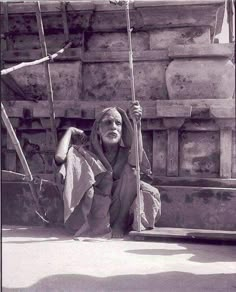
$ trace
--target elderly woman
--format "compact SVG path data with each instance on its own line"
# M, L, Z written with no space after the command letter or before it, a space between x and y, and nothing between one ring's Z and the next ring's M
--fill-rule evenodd
M86 137L82 130L72 127L68 129L60 141L55 157L57 164L62 164L60 172L62 174L64 185L63 197L64 201L64 215L65 227L70 231L74 233L76 237L82 236L91 237L103 237L107 238L116 237L122 237L128 231L132 229L137 230L137 212L135 165L135 157L133 133L132 125L126 114L121 108L107 108L98 115L94 123L90 137L88 150L85 146L77 145L71 145L71 141L74 136L79 136L83 139ZM160 216L160 195L157 189L146 183L141 180L141 229L152 229ZM133 102L129 108L129 112L132 119L136 119L138 128L138 140L141 172L148 174L150 173L150 165L146 155L143 149L141 129L141 123L142 109L138 102Z

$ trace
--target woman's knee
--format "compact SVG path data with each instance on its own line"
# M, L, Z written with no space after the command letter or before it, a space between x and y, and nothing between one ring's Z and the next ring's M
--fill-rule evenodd
M156 199L160 202L161 201L160 194L159 190L155 187L145 182L141 182L141 189L143 192L144 193L148 193L150 194Z

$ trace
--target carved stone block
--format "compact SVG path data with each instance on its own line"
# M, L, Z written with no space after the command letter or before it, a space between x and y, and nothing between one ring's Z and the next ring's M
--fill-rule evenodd
M169 97L171 99L226 99L232 98L234 90L234 67L231 61L225 58L195 58L189 59L176 59L170 63L166 71L166 80Z
M54 100L70 100L77 99L81 92L81 63L80 61L72 63L56 63L50 64L50 70L51 74L53 91L54 95ZM30 96L32 98L46 100L47 98L47 90L44 64L37 65L21 68L21 74L17 71L12 72L13 77L26 94L26 96ZM8 67L13 65L11 63Z
M82 98L85 100L101 101L108 100L131 100L130 80L130 75L128 63L101 63L97 64L84 64L83 69L83 91ZM167 99L167 91L165 81L165 69L168 63L163 61L164 62L138 62L134 64L136 94L136 98L140 100L146 100Z
M125 32L112 32L106 33L102 32L104 33L89 33L85 34L85 48L89 51L128 51L128 40L127 33ZM133 51L144 51L149 49L149 36L148 32L139 32L135 33L132 33L132 45Z
M187 132L183 131L180 135L179 148L179 159L180 163L179 168L179 175L182 176L209 177L218 177L220 172L220 132Z
M235 210L236 206L236 188L211 188L207 187L203 188L199 187L169 186L158 186L161 194L162 204L162 216L158 222L158 226L163 227L190 228L221 230L236 230L236 214Z
M210 43L210 28L208 27L186 27L182 28L162 29L156 30L152 30L150 33L150 48L153 50L167 48L172 45L179 44L185 45L186 44L199 44Z

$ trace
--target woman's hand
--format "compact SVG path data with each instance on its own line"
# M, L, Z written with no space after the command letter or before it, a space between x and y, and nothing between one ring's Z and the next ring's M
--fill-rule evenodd
M136 165L136 142L135 144L136 140L138 144L139 158L141 163L142 159L143 151L143 145L141 128L142 108L137 100L136 102L131 102L129 110L130 117L137 123L137 136L135 136L135 132L133 132L133 136L134 135L129 158L129 163L132 165Z
M136 102L131 102L129 109L129 111L131 118L137 121L138 122L140 122L142 117L142 107L140 106L139 101L134 101Z
M85 134L83 130L78 129L74 127L69 127L66 131L59 143L58 147L55 154L55 159L56 163L60 165L61 164L65 162L69 148L71 144L76 144L83 145L87 143L89 139L88 138L86 134Z
M83 130L73 127L69 127L67 131L70 133L71 137L75 143L76 142L82 144L86 144L88 141L88 137L84 132Z
M82 135L84 134L83 130L81 130L77 128L73 127L69 127L67 131L69 131L71 135L71 136Z

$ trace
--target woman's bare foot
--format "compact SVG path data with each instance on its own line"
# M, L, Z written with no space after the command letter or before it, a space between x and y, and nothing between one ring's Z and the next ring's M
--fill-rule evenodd
M112 228L112 238L123 238L125 233L124 230L124 228L120 225L114 225Z

